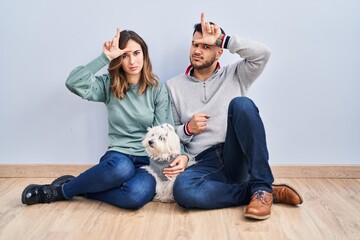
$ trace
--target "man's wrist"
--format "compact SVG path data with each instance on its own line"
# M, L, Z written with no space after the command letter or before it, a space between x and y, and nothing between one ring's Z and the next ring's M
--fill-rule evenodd
M220 34L216 41L215 45L218 47L222 47L222 44L224 40L225 36L225 34Z
M184 126L184 131L187 136L191 136L194 134L190 131L189 126L189 122L187 122Z
M217 47L228 49L228 45L231 37L225 34L220 34L216 41L216 43L215 43Z

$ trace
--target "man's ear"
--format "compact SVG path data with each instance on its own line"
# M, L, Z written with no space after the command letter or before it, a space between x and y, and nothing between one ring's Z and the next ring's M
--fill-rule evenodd
M223 53L223 48L219 48L217 51L216 56L216 60L218 60L221 56Z

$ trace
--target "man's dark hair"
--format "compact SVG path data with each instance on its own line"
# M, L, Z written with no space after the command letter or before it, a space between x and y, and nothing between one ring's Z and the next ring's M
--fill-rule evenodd
M202 34L202 30L201 23L198 23L194 25L194 29L193 34L194 36L195 32L198 32ZM224 34L225 34L224 30L220 27L221 33ZM216 25L212 22L209 22L211 26L212 25Z

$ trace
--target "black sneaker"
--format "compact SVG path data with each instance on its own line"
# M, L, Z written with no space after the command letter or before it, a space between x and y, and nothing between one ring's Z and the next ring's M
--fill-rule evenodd
M62 186L63 184L68 182L74 179L75 177L71 175L63 175L65 176L61 176L53 181L50 185L53 186ZM85 193L80 194L76 195L76 196L80 196L84 197L85 195Z
M48 184L44 185L30 184L32 185L27 186L22 193L22 203L25 204L30 205L40 203L48 203L56 201L65 200L61 190L61 185L56 186L52 186Z
M74 176L70 175L63 175L65 176L61 176L54 180L50 185L53 186L59 186L63 185L63 184L68 182L75 178Z

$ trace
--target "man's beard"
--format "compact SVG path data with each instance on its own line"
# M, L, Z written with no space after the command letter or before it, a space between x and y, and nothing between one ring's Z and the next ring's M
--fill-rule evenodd
M202 70L209 68L215 61L216 59L214 55L210 60L204 62L204 63L200 65L196 65L191 61L191 57L190 60L191 64L195 70L201 71Z

